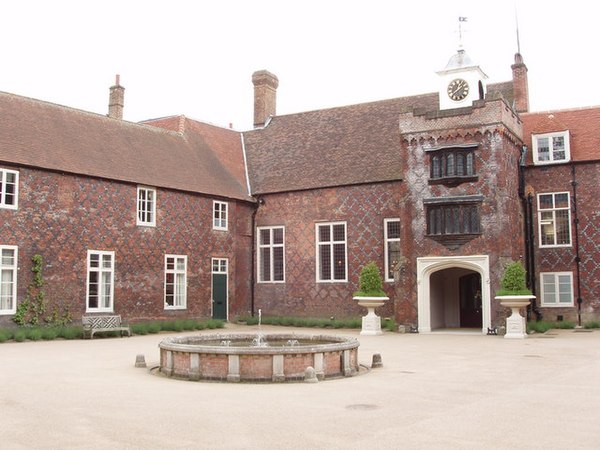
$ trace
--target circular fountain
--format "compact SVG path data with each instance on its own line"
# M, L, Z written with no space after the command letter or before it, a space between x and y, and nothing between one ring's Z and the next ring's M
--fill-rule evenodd
M215 380L235 382L244 381L270 381L275 382L304 380L306 368L310 367L314 369L317 379L351 376L358 372L358 340L351 338L318 335L274 334L264 335L261 330L261 321L262 311L258 309L258 334L240 334L206 335L166 338L160 344L160 371L167 376L191 380Z
M359 370L357 357L359 342L354 338L317 335L277 334L262 335L250 334L219 334L166 338L160 344L160 371L167 376L197 381L204 380L270 382L297 381L304 379L306 367L314 367L318 380L355 375Z

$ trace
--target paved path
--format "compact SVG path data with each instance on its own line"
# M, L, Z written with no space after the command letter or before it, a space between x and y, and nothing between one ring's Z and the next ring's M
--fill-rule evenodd
M487 448L559 449L600 448L600 332L557 331L520 341L480 335L421 335L388 333L377 337L361 337L354 329L326 332L360 337L359 362L370 365L373 353L381 353L384 367L352 378L309 384L240 384L193 382L166 379L134 367L136 354L145 354L149 366L158 364L158 344L165 334L94 340L12 343L0 344L0 449L137 449L171 448L176 449L452 449ZM307 333L306 329L263 327L265 332L290 332ZM229 331L253 331L255 327L227 326Z

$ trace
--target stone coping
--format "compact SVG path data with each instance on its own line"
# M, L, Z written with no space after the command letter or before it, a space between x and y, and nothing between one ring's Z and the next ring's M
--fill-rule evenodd
M177 352L221 354L262 354L266 355L281 354L297 354L331 352L349 350L359 347L359 341L353 337L349 337L325 335L285 334L263 334L262 337L267 341L285 341L289 340L308 341L317 341L314 345L299 344L294 346L260 347L205 345L201 344L206 341L231 340L251 340L257 337L256 333L246 334L214 334L180 337L169 337L158 343L161 349Z

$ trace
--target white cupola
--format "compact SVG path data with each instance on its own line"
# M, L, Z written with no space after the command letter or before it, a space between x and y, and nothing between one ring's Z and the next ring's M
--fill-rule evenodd
M440 110L444 110L471 106L473 101L484 99L486 92L486 85L487 75L482 71L478 65L474 64L466 53L464 49L460 48L455 55L452 56L445 68L437 73L440 77L439 100Z

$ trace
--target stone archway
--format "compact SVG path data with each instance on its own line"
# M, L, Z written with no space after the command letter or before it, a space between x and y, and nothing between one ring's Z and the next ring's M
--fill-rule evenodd
M423 333L429 333L447 322L453 325L460 326L460 318L458 322L448 318L456 314L451 311L442 313L439 308L439 295L435 292L440 289L439 285L432 282L432 275L438 272L453 269L450 273L455 277L472 273L478 273L481 278L481 333L486 334L491 324L491 302L489 272L489 257L485 255L474 255L470 256L436 257L427 257L417 258L418 327L419 331ZM433 281L436 281L437 274Z

